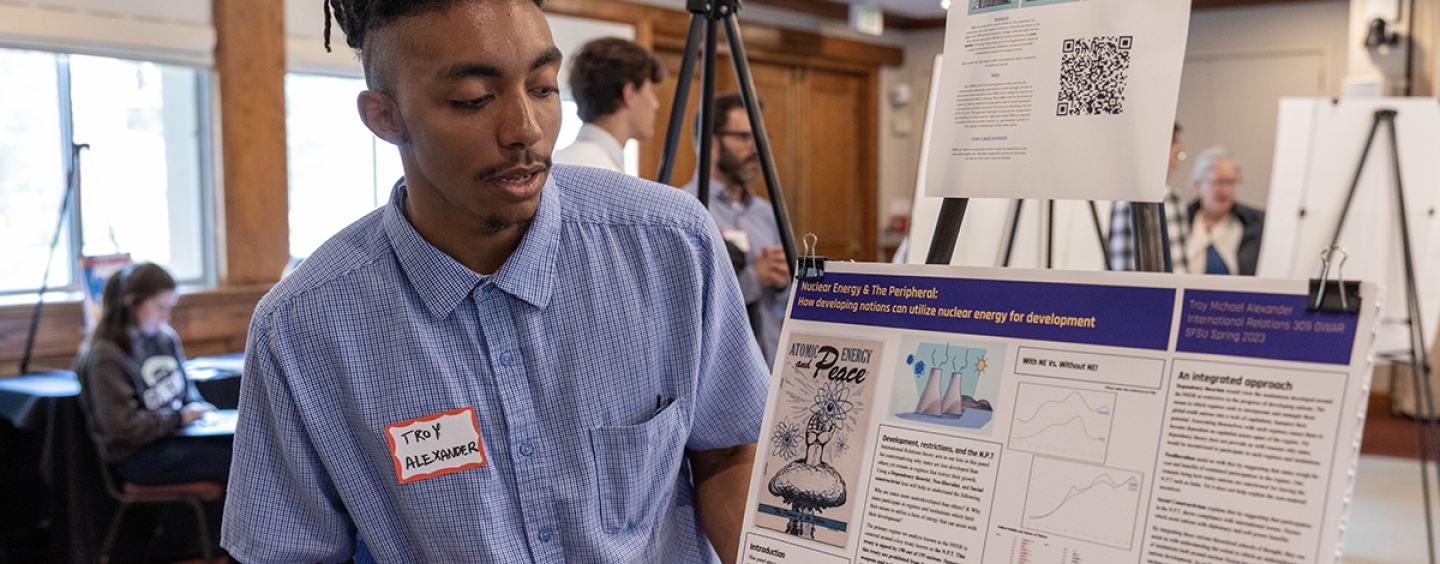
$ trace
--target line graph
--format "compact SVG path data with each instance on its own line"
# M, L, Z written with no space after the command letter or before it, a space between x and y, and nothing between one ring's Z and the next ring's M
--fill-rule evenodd
M1063 460L1037 456L1033 459L1022 524L1027 528L1128 550L1132 541L1143 479L1141 474L1127 470L1087 465Z
M1018 388L1014 417L1010 430L1010 447L1019 450L1098 463L1105 463L1117 395L1110 392L1075 389L1031 383L1021 383Z

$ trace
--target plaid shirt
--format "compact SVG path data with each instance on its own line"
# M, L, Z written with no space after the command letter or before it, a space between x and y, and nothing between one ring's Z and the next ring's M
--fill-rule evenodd
M1108 241L1111 257L1111 269L1117 271L1133 271L1137 269L1135 258L1135 247L1132 216L1130 202L1114 202L1111 215L1111 227ZM1165 216L1165 233L1168 237L1172 267L1171 272L1186 272L1187 259L1185 241L1189 228L1185 217L1184 208L1180 203L1176 194L1167 187L1162 205Z
M404 215L405 187L397 187L390 203L337 234L262 300L253 317L247 349L234 457L222 535L223 546L240 562L555 562L713 562L715 555L697 521L685 450L707 450L756 442L769 383L720 234L700 204L676 190L608 171L557 165L543 191L536 217L516 251L494 275L483 276L466 268L422 239ZM473 406L487 465L401 484L387 439L386 425Z

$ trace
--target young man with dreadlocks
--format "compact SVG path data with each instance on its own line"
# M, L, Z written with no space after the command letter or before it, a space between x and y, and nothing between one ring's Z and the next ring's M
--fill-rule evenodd
M261 301L251 325L222 544L240 562L715 562L733 562L768 381L720 235L704 209L682 192L608 171L549 165L560 122L557 74L561 59L537 0L331 0L327 7L361 57L369 89L357 98L361 119L377 136L398 146L406 175L387 204L334 236Z

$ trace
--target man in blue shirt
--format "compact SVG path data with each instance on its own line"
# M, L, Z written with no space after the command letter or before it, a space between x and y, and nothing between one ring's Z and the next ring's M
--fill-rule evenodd
M365 65L368 87L358 101L362 119L375 134L399 147L407 179L386 205L337 234L262 300L252 321L222 543L238 561L247 562L703 562L734 560L768 380L717 230L700 206L679 192L607 171L549 166L561 119L556 76L561 60L537 1L507 0L424 2L332 0L329 6Z
M779 341L789 279L789 270L771 204L750 191L748 184L759 178L761 171L752 128L740 94L732 93L717 96L712 106L714 129L712 148L709 210L724 238L745 254L744 267L738 266L737 276L750 316L756 338L768 366L773 364ZM698 170L696 176L683 189L693 197L698 193Z

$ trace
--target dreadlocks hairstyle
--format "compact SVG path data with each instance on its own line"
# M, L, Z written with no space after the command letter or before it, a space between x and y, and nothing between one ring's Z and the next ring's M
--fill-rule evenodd
M337 23L346 36L346 42L349 47L362 52L367 33L394 22L402 18L446 9L470 0L322 0L325 14L324 41L326 51L330 52L331 21ZM543 7L543 0L532 0L537 7Z

